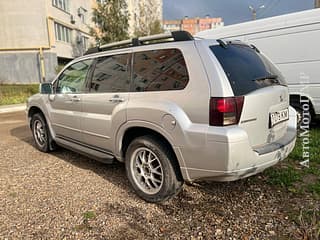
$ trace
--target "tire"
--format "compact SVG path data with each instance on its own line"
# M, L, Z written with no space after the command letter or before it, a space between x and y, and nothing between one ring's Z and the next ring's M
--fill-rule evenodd
M298 130L302 128L303 124L303 118L304 116L308 118L309 125L311 122L311 112L309 111L304 113L303 108L299 103L292 103L291 106L296 110L297 114L297 128Z
M163 142L158 140L154 137L149 135L136 138L130 143L126 152L126 159L125 163L127 176L133 188L136 192L138 196L148 202L156 203L165 201L179 193L183 184L182 178L179 174L178 168L174 161L174 156L172 152Z
M55 150L56 146L52 138L46 122L42 114L41 113L37 113L32 116L31 121L31 127L32 133L35 143L37 149L43 152L49 152Z

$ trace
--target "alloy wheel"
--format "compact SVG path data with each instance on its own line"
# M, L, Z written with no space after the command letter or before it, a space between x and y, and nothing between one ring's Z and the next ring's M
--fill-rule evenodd
M155 194L159 192L163 184L164 178L162 165L159 159L155 153L151 150L145 147L141 147L136 149L133 153L131 157L130 169L132 173L133 178L136 184L141 190L147 194Z
M44 125L43 125L42 121L41 121L37 119L37 120L34 121L33 126L33 131L34 137L36 141L37 144L41 147L43 147L45 145L47 141L47 137Z

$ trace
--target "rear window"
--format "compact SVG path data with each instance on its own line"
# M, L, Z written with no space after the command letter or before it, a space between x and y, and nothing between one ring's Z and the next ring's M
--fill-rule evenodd
M189 79L187 68L184 58L181 51L177 49L164 49L160 50L154 50L148 51L138 52L134 54L133 75L133 91L139 92L148 91L157 91L180 90L185 88L188 83Z
M244 95L261 88L273 85L286 85L285 81L283 77L276 67L265 57L254 49L247 45L230 43L224 47L220 45L210 46L211 51L214 53L224 70L232 88L235 96Z

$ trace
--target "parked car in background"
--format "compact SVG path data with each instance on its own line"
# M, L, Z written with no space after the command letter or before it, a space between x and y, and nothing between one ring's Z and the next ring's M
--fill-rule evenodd
M296 111L289 106L288 88L285 81L278 69L261 53L254 48L239 41L227 42L220 40L195 40L188 32L178 31L171 34L158 35L109 44L90 50L91 54L76 59L67 65L52 83L42 83L40 93L29 98L27 105L28 119L37 148L41 151L48 152L55 149L56 144L90 156L104 162L110 162L116 159L125 163L128 178L132 186L140 197L149 202L158 202L166 200L179 192L184 181L207 179L219 181L232 181L256 174L286 158L294 147L296 136Z
M290 104L298 111L298 121L300 124L302 117L303 105L306 101L310 101L310 108L303 108L307 117L307 111L312 118L320 115L320 73L319 69L320 63L320 48L319 44L320 34L320 9L315 9L284 15L232 25L217 29L200 32L196 36L201 38L230 39L237 39L252 44L268 56L277 66L285 77L288 84L290 96Z

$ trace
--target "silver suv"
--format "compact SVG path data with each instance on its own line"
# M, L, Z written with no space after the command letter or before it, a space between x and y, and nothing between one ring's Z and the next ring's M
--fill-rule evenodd
M187 32L180 31L167 34L140 38L106 45L90 50L88 54L72 61L66 66L52 83L43 83L40 87L40 93L29 98L27 105L28 119L37 148L44 152L52 151L59 145L90 156L98 160L108 163L115 159L124 163L129 181L139 196L148 202L158 202L166 200L178 193L184 181L207 179L219 181L230 181L256 174L286 158L294 147L296 136L296 113L289 105L288 89L280 72L258 49L238 41L230 41L195 39Z

